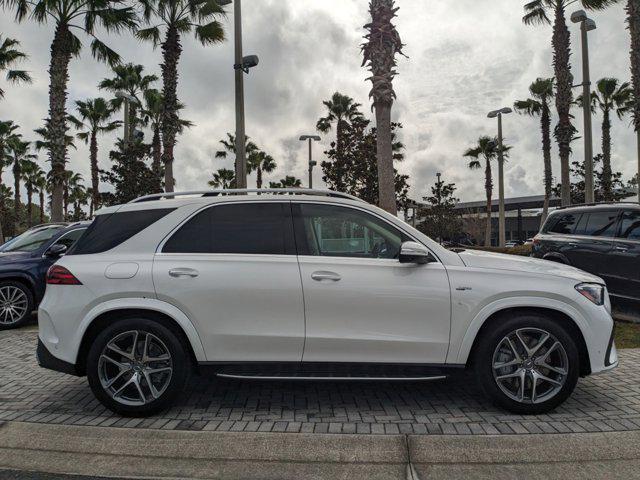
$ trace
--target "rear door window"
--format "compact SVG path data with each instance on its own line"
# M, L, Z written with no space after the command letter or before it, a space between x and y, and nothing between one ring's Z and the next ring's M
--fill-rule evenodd
M182 226L165 244L162 253L197 253L263 255L286 255L295 254L295 248L292 223L289 203L245 203L214 206L198 214Z
M98 215L91 225L70 250L68 255L80 255L101 253L112 249L123 243L164 217L176 209L151 209L145 210L122 212L102 215Z
M620 231L619 238L631 240L640 240L640 211L627 211L622 214Z
M548 233L565 234L573 234L577 224L578 224L581 215L576 213L565 213L563 214L559 214L558 216L551 219L550 224L547 230Z
M588 218L585 225L585 229L582 235L598 237L613 237L615 233L618 219L618 211L598 211L585 214Z

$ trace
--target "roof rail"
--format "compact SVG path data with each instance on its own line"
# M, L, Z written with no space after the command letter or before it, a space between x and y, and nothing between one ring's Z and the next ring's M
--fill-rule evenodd
M588 203L572 204L573 205L563 206L557 207L556 210L562 210L572 208L589 207L596 206L619 205L633 205L638 203L630 200L621 200L619 201L608 201Z
M283 188L279 189L237 189L215 190L188 191L184 192L169 192L147 195L138 198L128 203L139 203L164 199L175 199L176 197L193 196L207 197L240 195L253 194L277 194L300 195L323 196L353 200L362 202L364 201L357 197L344 193L327 190L319 190L300 188Z

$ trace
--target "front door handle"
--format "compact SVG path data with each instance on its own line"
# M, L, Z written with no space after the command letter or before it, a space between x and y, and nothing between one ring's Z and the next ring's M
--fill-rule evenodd
M628 251L629 249L628 247L620 246L616 246L615 249L616 250L623 253Z
M177 278L188 277L193 278L198 277L199 273L198 271L193 269L187 268L179 268L175 269L169 270L169 275L172 277Z
M316 281L332 281L336 282L341 280L341 276L338 274L333 272L325 271L317 271L313 273L312 272L311 278Z

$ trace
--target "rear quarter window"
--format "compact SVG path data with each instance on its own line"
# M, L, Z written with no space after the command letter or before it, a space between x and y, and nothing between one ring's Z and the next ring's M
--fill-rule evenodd
M560 214L554 215L547 221L543 230L543 233L568 234L574 233L575 228L579 221L581 216L579 213L562 213Z
M97 216L93 222L67 254L68 255L81 255L101 253L112 249L123 243L170 213L176 209L153 209L125 212L119 212Z

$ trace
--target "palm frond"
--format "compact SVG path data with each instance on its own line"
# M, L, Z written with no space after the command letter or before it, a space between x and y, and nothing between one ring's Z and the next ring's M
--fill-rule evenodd
M107 63L111 66L114 66L120 63L120 56L113 50L104 43L95 37L91 44L91 48L92 54L98 61Z

